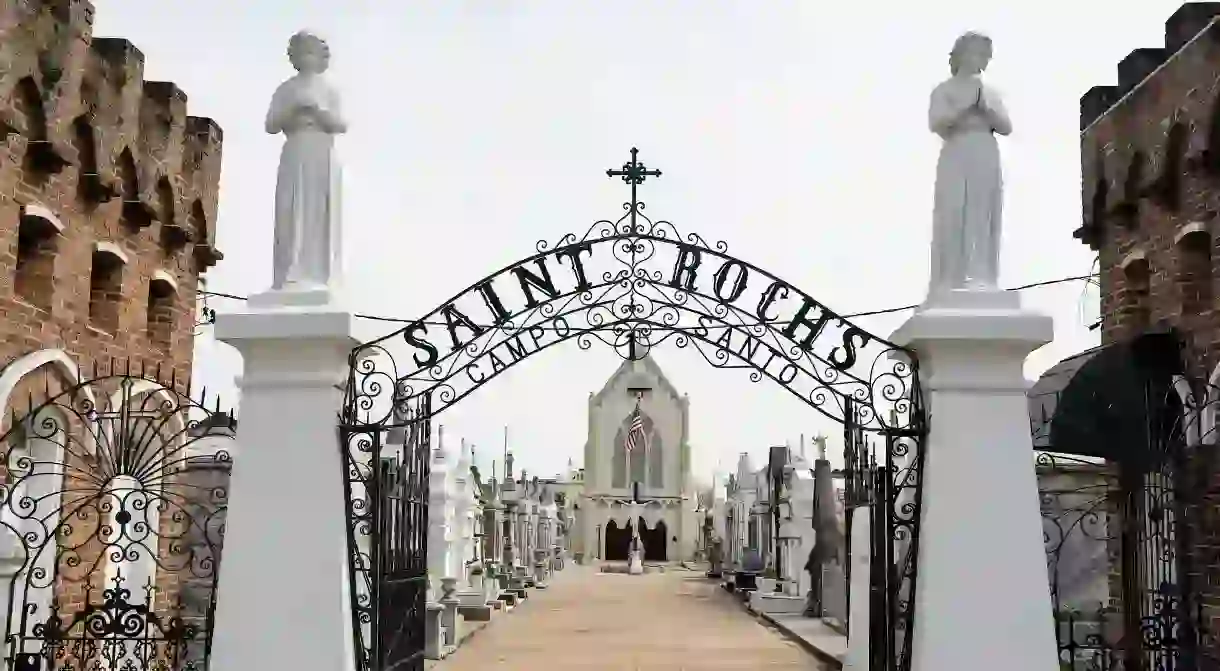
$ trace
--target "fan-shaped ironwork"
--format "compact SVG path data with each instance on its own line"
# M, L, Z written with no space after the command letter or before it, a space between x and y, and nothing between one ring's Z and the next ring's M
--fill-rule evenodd
M80 381L66 380L49 369L40 369L20 380L21 407L10 407L0 438L2 478L0 482L0 583L6 586L10 605L5 623L5 643L9 660L19 669L114 671L202 671L208 662L217 570L226 511L232 416L196 402L183 389L130 370Z

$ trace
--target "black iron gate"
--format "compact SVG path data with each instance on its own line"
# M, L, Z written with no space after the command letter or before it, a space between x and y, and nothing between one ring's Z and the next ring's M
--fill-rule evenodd
M5 668L14 671L205 671L209 659L217 574L227 505L226 489L234 422L231 415L196 402L176 380L165 384L130 368L81 380L72 369L51 362L21 376L14 395L0 400L4 423L0 438L0 498L0 563L7 600L3 613Z
M1182 346L1172 334L1157 334L1126 344L1108 346L1072 362L1068 383L1031 397L1038 476L1051 592L1062 669L1076 671L1190 671L1219 668L1205 639L1203 612L1198 587L1197 538L1202 522L1204 484L1212 471L1215 405L1220 401L1219 391L1190 378L1181 356Z
M359 403L351 404L340 429L346 462L349 521L350 578L354 604L353 627L363 668L379 671L421 671L424 667L425 608L428 583L427 552L429 481L431 450L431 404L428 395L396 403L397 427L388 431L379 424L361 424Z
M859 626L869 629L869 671L903 671L910 668L913 641L914 613L920 494L922 476L924 431L920 422L904 429L895 421L895 429L873 435L850 423L844 425L844 465L845 538L849 551L845 573L848 614L851 610L852 553L867 551L869 559L869 622L856 622L848 619L849 632ZM852 547L854 511L863 507L869 510L869 548ZM912 416L923 417L918 409L919 391L914 390Z

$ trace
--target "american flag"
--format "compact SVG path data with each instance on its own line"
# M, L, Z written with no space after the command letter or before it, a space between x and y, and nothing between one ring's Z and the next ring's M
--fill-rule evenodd
M646 440L643 419L638 403L637 402L632 418L632 422L625 441L625 448L627 452L631 452L635 450L637 446L646 444Z

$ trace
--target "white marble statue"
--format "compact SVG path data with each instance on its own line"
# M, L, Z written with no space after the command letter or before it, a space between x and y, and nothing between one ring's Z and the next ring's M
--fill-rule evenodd
M633 548L642 560L646 549L640 531L640 523L639 518L633 518L632 527L632 540Z
M977 32L967 32L957 39L950 55L951 77L937 86L931 94L929 122L932 131L944 139L937 166L929 296L930 303L954 290L996 291L1001 230L1002 190L1001 158L995 134L1009 135L1012 125L997 93L983 83L981 76L992 56L992 40Z
M631 540L628 558L628 574L643 574L643 567L642 560L644 556L644 547L640 533L640 512L638 503L633 502L629 504L629 518L628 522L631 532Z
M273 277L272 290L305 291L328 288L337 277L340 265L341 193L341 171L334 151L334 136L346 132L347 126L341 115L339 96L323 76L329 65L330 54L328 44L313 33L301 30L289 40L288 56L298 74L281 84L274 93L266 119L266 131L271 134L284 133L286 137L281 154L276 184Z

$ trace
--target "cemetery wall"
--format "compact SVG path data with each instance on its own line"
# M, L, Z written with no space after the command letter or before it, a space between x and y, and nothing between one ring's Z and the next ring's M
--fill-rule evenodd
M1220 112L1220 25L1212 20L1220 3L1194 3L1185 5L1167 21L1164 47L1135 49L1118 64L1118 84L1094 86L1080 100L1083 222L1074 234L1098 253L1102 300L1102 334L1105 342L1131 336L1162 322L1190 332L1196 346L1213 362L1220 340L1220 314L1212 308L1211 279L1214 273L1212 222L1220 204Z
M144 56L131 42L120 38L95 38L92 34L94 7L86 0L6 0L0 4L0 214L0 365L39 348L62 348L87 370L93 361L128 360L186 380L191 368L199 276L223 257L214 242L222 136L220 127L208 118L187 115L187 95L173 83L143 80Z
M1211 379L1220 356L1220 316L1215 295L1217 216L1220 212L1220 17L1220 3L1186 3L1166 21L1164 45L1135 49L1117 65L1118 83L1094 86L1080 98L1082 221L1074 236L1097 252L1101 287L1102 342L1125 340L1157 326L1176 326L1191 342L1193 372L1202 379ZM1191 530L1195 588L1202 594L1206 620L1213 632L1220 631L1220 515L1220 483L1212 454L1197 453L1193 470L1203 484L1198 528Z
M214 239L223 133L215 121L187 114L187 95L172 82L144 81L144 55L127 39L93 37L94 6L86 0L3 0L0 4L0 368L31 352L60 348L88 377L130 371L157 375L165 382L175 379L182 390L191 373L197 292L201 274L222 258ZM15 391L0 421L0 434L17 426L10 420L69 382L44 367L43 374L29 375ZM54 589L65 613L74 613L104 584L105 570L60 572ZM97 537L75 538L84 566L93 567L103 547ZM176 576L157 573L158 611L177 595ZM82 456L70 454L68 473L91 473L99 465L72 461ZM79 481L63 488L81 492ZM74 435L82 430L78 423L70 423Z

